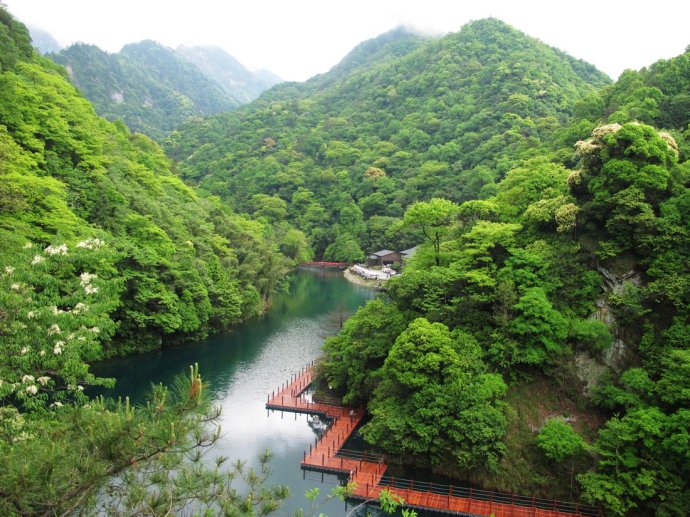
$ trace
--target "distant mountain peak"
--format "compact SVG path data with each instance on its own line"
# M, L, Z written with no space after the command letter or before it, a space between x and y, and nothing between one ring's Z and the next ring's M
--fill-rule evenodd
M48 32L44 30L35 27L27 26L29 30L33 45L42 54L46 54L59 51L63 48L61 44Z
M251 71L233 56L219 46L204 46L182 45L176 49L177 54L196 67L222 87L228 94L239 102L243 104L255 99L265 90L283 81L279 76L267 70Z

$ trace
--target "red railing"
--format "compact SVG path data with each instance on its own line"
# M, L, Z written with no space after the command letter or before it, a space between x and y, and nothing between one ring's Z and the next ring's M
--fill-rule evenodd
M309 266L326 267L330 267L345 268L349 266L349 263L338 262L318 261L310 261L306 262L300 263L300 266Z
M387 489L404 500L407 506L432 509L452 513L471 513L475 515L493 515L497 517L593 517L603 515L599 509L574 503L454 486L383 476L387 468L383 456L361 451L345 450L343 445L364 417L363 409L309 401L305 399L304 392L312 382L312 363L290 377L290 381L283 383L280 388L269 395L266 406L269 409L321 414L331 419L326 429L304 453L302 468L349 474L349 481L354 487L351 497L364 500L377 498L382 490Z

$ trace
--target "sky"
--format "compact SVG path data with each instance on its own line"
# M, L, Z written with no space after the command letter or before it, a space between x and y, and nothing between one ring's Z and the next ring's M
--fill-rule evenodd
M625 69L639 69L661 59L680 55L690 43L690 4L687 0L655 1L580 0L575 2L528 0L343 0L3 0L14 16L25 23L48 32L64 46L77 41L94 44L109 52L117 52L125 44L150 38L172 48L182 45L213 45L221 47L251 69L265 68L288 80L303 81L316 74L326 72L359 43L401 25L409 26L427 34L442 34L457 31L468 21L494 17L575 57L590 62L615 79Z

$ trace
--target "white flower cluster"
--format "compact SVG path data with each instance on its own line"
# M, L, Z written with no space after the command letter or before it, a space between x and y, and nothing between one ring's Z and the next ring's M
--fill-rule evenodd
M45 259L43 256L42 256L37 254L35 255L34 255L31 265L36 265L46 260Z
M90 249L91 250L96 249L101 247L106 243L102 240L97 238L90 238L92 239L87 239L78 243L76 246L78 248Z
M59 355L62 354L63 350L63 348L62 347L66 344L62 341L57 341L55 344L53 351L54 356L55 355Z
M25 387L25 391L30 394L35 395L38 391L38 387L32 383L36 382L35 381L35 377L32 375L24 375L22 378L22 383L25 384L29 384L29 385Z
M21 289L21 285L18 283L12 283L10 287L11 289L15 291L19 291Z
M15 268L11 266L6 266L4 269L6 274L8 275L12 275L15 270Z
M61 244L56 246L50 245L44 250L47 254L52 255L67 255L68 249L66 244Z
M24 249L28 249L33 247L33 243L29 242L26 242L23 247Z
M80 313L88 311L89 307L85 304L81 302L78 302L72 310L73 314L80 314Z
M53 314L56 315L64 314L65 313L70 311L65 311L60 309L59 310L57 306L52 306L51 309Z
M37 382L43 386L46 386L49 381L50 381L50 377L46 376L42 376L37 379Z
M60 327L56 324L52 324L49 328L48 331L48 335L59 334L61 333L61 331Z
M36 312L32 310L27 313L27 318L30 319L34 319L36 316Z
M87 295L94 294L98 292L98 288L91 285L91 281L97 278L96 274L89 273L84 271L80 276L80 282L84 290Z
M83 272L80 276L80 281L82 286L88 284L93 280L97 278L96 274L89 273L87 272Z

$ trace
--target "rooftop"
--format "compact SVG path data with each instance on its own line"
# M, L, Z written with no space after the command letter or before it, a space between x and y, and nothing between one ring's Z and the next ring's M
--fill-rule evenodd
M383 250L376 252L371 255L373 258L373 256L382 257L391 254L396 253L395 251L387 250Z

